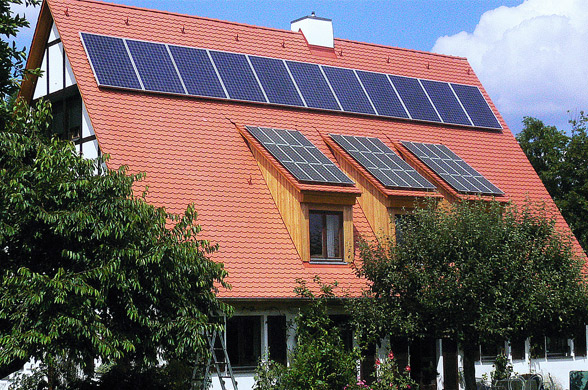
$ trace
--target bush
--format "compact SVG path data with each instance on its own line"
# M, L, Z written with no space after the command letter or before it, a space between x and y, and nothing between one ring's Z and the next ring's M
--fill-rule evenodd
M358 350L347 351L340 335L327 313L327 305L329 301L334 299L333 289L336 285L322 285L319 278L314 279L320 287L321 294L318 298L309 290L304 282L298 280L299 286L296 291L299 296L309 299L309 305L302 309L300 314L295 321L297 328L297 344L290 356L290 367L285 367L273 362L266 363L262 362L257 369L255 390L338 390L357 382L357 372L356 367L359 356Z
M410 377L410 366L407 366L402 369L398 367L392 351L391 350L387 357L382 360L376 360L376 367L377 379L373 384L369 385L363 381L359 381L353 385L346 386L344 390L416 390L418 387L417 383Z

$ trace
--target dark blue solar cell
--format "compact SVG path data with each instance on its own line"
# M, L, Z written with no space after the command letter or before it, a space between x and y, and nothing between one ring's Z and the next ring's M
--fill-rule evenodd
M457 191L467 193L475 193L491 195L500 195L504 194L500 189L495 186L483 176L447 147L440 144L430 144L402 141L402 144L422 162L426 165Z
M209 57L206 51L202 49L174 46L170 45L169 49L173 57L188 93L190 95L227 98Z
M458 84L451 84L456 94L473 122L474 126L487 128L500 129L502 128L500 124L481 93L478 87Z
M304 106L303 102L289 74L283 61L278 59L250 56L250 60L269 100L271 103L298 106Z
M376 73L357 70L357 73L364 87L376 109L379 115L386 116L404 118L409 118L401 102L385 74Z
M123 40L119 38L110 37L85 33L81 33L82 39L99 85L136 89L142 89L141 85L132 64Z
M348 112L353 112L371 114L375 114L375 113L362 87L353 70L348 69L323 66L323 69L343 109Z
M297 85L301 92L308 107L333 110L341 110L318 65L314 64L287 61L287 65Z
M391 188L400 188L432 190L436 187L422 176L379 139L365 137L338 135L330 134L330 137L382 184L386 187Z
M441 121L434 109L417 79L399 76L389 75L390 79L393 83L401 98L410 114L413 119L438 122Z
M420 80L423 86L427 92L431 100L437 109L437 111L445 123L451 123L471 126L471 123L448 83L428 80Z
M167 50L164 44L140 41L127 40L127 45L146 90L172 93L185 94L182 84Z
M249 132L277 160L299 181L319 183L339 184L348 185L354 183L341 170L301 133L297 131L268 128L264 128L247 126Z
M245 55L223 52L209 51L231 99L251 101L262 102L266 102L264 95L258 82Z

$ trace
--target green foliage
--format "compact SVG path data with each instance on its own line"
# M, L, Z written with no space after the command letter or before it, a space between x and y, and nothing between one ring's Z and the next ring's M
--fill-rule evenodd
M588 249L588 164L588 135L587 131L588 117L581 111L579 117L570 121L572 129L571 136L553 126L546 126L541 121L534 118L527 117L523 120L524 128L516 137L529 160L562 213L584 250Z
M275 390L284 389L283 378L287 370L288 369L281 364L271 360L261 361L256 369L254 377L255 383L253 390Z
M0 127L4 128L9 118L11 111L7 103L8 99L18 91L20 79L23 75L26 58L26 51L21 48L17 48L13 39L21 28L30 26L24 16L12 13L11 6L18 5L34 6L40 4L40 0L0 0L0 35L2 38L0 41Z
M112 389L123 390L132 390L136 389L149 390L182 390L190 388L191 373L193 368L184 362L173 361L160 365L148 367L137 367L132 364L104 364L97 368L96 375L88 377L80 373L76 365L69 361L61 361L51 366L41 364L33 368L30 374L19 373L9 386L9 390L67 390L71 389L86 390L108 390ZM50 384L48 378L53 378Z
M210 317L231 310L215 298L216 286L226 286L223 266L210 260L209 256L217 247L197 238L200 228L196 223L197 213L191 205L179 216L148 204L143 196L136 196L134 190L138 188L143 175L130 175L124 167L117 170L105 170L103 162L84 159L76 153L72 144L47 136L50 107L42 102L33 111L19 101L7 127L0 130L0 367L17 360L36 358L51 368L66 358L84 371L92 372L95 358L103 362L124 361L147 367L155 365L161 360L184 359L190 361L206 344L201 332L219 325L211 325Z
M474 388L474 361L475 345L499 339L508 339L546 332L571 333L575 326L587 320L587 305L586 285L581 273L582 263L574 254L570 238L561 235L555 229L553 219L548 218L543 207L529 204L519 207L484 201L465 201L451 206L439 207L432 202L414 211L414 217L404 221L402 242L395 246L393 238L361 247L363 264L358 272L372 283L368 301L354 306L354 314L366 337L381 337L387 334L418 336L448 337L460 342L464 351L464 375L467 388ZM378 311L361 312L372 302ZM382 333L365 335L375 331Z
M333 288L337 285L329 285L321 284L319 278L314 278L320 287L320 294L317 298L303 281L299 281L299 286L296 290L299 296L309 299L309 304L301 310L300 315L296 318L297 340L296 346L290 357L290 366L286 368L272 363L269 366L262 362L257 370L257 378L262 380L256 385L255 390L325 390L342 389L347 385L357 382L356 362L359 357L358 351L346 351L341 336L328 316L327 309L329 301L334 299Z
M504 353L499 353L496 357L495 361L493 365L493 370L491 373L491 378L492 384L494 381L508 379L513 375L513 367L508 358Z
M343 390L360 390L364 389L371 390L418 390L418 385L410 376L411 367L409 366L402 368L398 366L392 351L390 353L383 359L376 360L376 366L377 378L375 382L370 385L367 384L363 381L358 381L355 385L346 386Z

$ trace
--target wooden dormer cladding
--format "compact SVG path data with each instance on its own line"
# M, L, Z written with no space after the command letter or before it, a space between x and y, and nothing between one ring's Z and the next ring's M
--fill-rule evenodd
M415 204L427 198L441 198L440 194L436 192L432 192L409 190L396 190L386 188L373 177L362 167L356 162L335 142L329 136L323 135L323 140L330 148L344 173L354 180L358 188L362 194L358 201L372 229L378 238L381 237L394 236L395 232L394 223L394 214L404 214L405 210L414 208Z
M305 262L311 262L309 227L310 211L330 211L341 212L343 216L343 261L351 262L354 256L353 239L354 235L353 228L353 214L352 210L357 198L361 193L357 187L353 186L349 187L311 184L300 183L286 170L244 129L237 126L237 129L247 143L254 157L287 229L301 259Z

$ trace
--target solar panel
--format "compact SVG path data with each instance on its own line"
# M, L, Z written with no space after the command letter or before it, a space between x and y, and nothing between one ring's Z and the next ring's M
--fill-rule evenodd
M323 66L323 70L333 89L343 109L348 112L352 112L370 114L376 114L373 109L362 87L353 70L349 69Z
M376 109L379 115L402 118L409 118L401 102L385 74L377 73L357 70L357 74Z
M261 102L266 102L264 95L258 82L245 55L225 52L210 51L211 56L223 82L231 99Z
M471 126L471 123L448 83L428 80L421 80L422 84L441 117L443 122Z
M171 59L165 45L158 43L130 40L126 40L127 45L146 90L172 93L185 94L185 91Z
M427 180L403 160L378 138L374 138L338 135L330 134L330 137L382 184L386 187L391 188L423 189L432 190L437 188Z
M104 86L169 93L221 98L304 107L359 113L495 129L502 128L478 87L470 85L455 84L314 64L263 57L140 41L85 33L80 34L98 84Z
M170 45L169 48L188 93L190 95L227 98L214 68L206 50Z
M450 84L473 122L474 126L481 127L498 129L502 128L491 109L478 88L479 87L457 84Z
M441 121L438 116L417 79L404 77L401 76L389 75L390 79L393 83L400 96L411 116L414 119L439 122Z
M99 85L135 89L142 89L141 85L127 51L123 39L99 35L85 33L81 33L82 40Z
M287 66L291 73L308 107L332 110L341 110L318 65L314 64L289 61L287 61Z
M276 59L263 57L249 56L251 62L262 85L270 103L298 106L305 106L289 74L283 61Z
M347 177L344 173L300 132L292 130L285 130L269 128L253 127L247 126L248 132L260 142L266 149L271 154L298 180L302 182L320 183L352 185L353 181Z
M500 189L495 186L447 147L440 144L430 144L402 141L402 144L422 162L426 165L442 178L457 191L467 193L475 193L491 195L500 195L504 194Z

